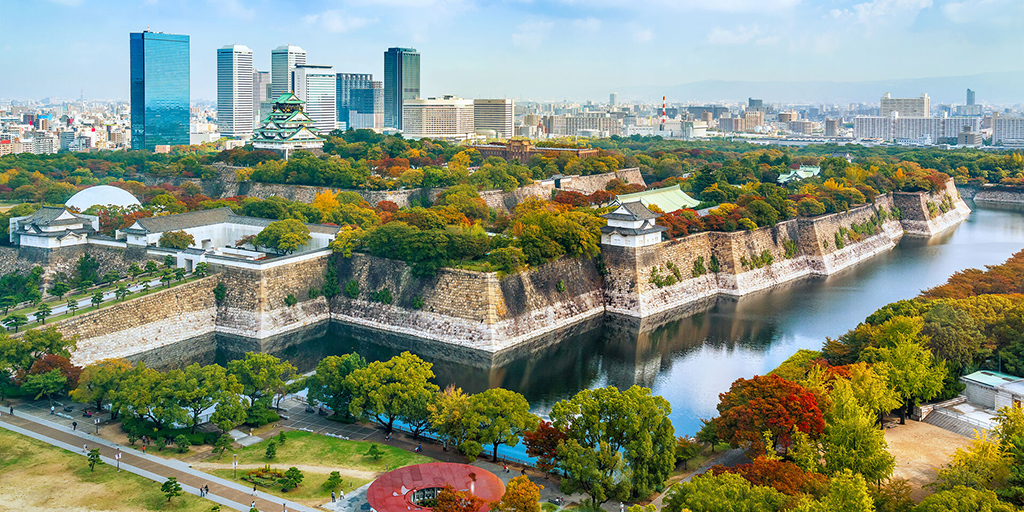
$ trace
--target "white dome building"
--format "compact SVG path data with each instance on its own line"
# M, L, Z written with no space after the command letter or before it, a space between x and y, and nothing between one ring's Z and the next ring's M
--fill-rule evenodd
M75 208L82 212L93 206L98 205L104 206L109 205L113 205L125 208L133 206L141 206L139 200L129 192L117 187L106 185L88 187L80 191L75 194L66 202L66 206Z

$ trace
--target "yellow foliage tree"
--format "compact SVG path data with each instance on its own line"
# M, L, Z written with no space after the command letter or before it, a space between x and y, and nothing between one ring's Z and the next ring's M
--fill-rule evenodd
M316 194L310 205L320 211L323 219L328 219L334 211L338 208L339 204L337 200L337 194L329 190L324 190L323 192Z

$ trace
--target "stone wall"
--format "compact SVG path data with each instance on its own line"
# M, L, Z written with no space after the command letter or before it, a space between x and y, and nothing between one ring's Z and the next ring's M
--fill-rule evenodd
M912 236L929 237L946 230L962 222L970 213L970 209L962 199L951 178L947 182L944 190L933 193L922 192L906 193L898 192L892 194L894 203L903 212L902 225L906 234ZM933 216L929 209L929 203L936 208L946 199L951 200L954 207L946 212L937 211Z
M217 315L213 289L217 282L217 276L212 276L92 311L86 311L76 316L53 323L54 327L66 337L78 336L78 346L72 357L74 363L83 366L104 358L127 357L213 332Z
M54 249L46 249L27 247L0 247L0 275L11 273L26 273L36 266L43 267L43 286L48 289L57 276L63 274L70 277L74 274L79 258L87 253L99 263L97 272L102 275L113 270L125 276L131 264L135 263L142 267L148 259L153 259L141 248L121 249L90 244Z
M543 266L535 271L498 278L496 273L473 272L456 269L442 269L433 277L416 277L403 262L356 254L350 259L338 259L339 284L343 289L351 279L359 284L359 296L354 299L343 293L331 301L331 316L336 320L401 334L495 352L602 313L603 305L600 276L593 261L567 258ZM370 295L386 287L393 296L392 304L383 304L372 300ZM563 292L558 291L560 280L566 286ZM420 301L422 305L418 309L413 306Z
M606 270L604 294L607 312L637 317L643 317L680 307L717 294L742 295L774 286L805 276L831 274L893 248L905 232L937 233L962 221L970 211L958 195L950 195L955 208L933 218L928 214L927 201L942 202L942 193L887 194L877 197L874 203L860 206L845 212L811 218L794 219L751 231L699 233L653 246L638 248L602 247ZM902 209L903 219L889 218L879 226L875 234L862 236L852 233L852 224L862 225L871 218L881 218L881 212L892 213L894 205ZM766 253L771 255L772 264L760 266L754 261ZM787 242L795 243L796 252L787 258ZM956 193L950 180L946 193ZM718 272L712 272L712 260L718 263ZM843 248L836 245L837 234L843 243Z

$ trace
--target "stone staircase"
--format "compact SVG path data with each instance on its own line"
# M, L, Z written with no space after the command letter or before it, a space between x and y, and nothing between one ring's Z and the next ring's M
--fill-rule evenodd
M969 438L975 438L976 434L990 429L992 425L982 425L981 422L967 418L957 413L941 408L937 408L925 417L924 422Z

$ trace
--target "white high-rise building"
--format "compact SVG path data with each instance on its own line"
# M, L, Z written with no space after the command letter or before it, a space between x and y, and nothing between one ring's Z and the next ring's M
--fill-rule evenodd
M431 138L452 141L466 140L474 135L474 101L451 96L445 96L441 98L415 99L405 100L403 107L403 135L409 139Z
M243 45L227 45L217 50L218 130L223 135L235 137L247 137L253 133L254 123L253 74L253 55L251 50Z
M907 117L930 117L930 98L926 93L922 93L919 98L894 98L887 92L882 97L880 101L880 117L888 117L894 112L898 112L900 116Z
M513 119L514 105L512 99L477 99L473 101L474 111L474 122L475 130L493 130L496 138L510 138L514 135L513 130Z
M259 125L265 116L271 112L274 98L270 98L271 92L271 73L268 71L260 71L253 69L253 106L255 125Z
M306 64L306 52L300 47L292 45L283 45L272 50L271 61L271 73L272 77L271 96L270 101L274 101L282 94L289 92L294 92L292 80L292 73L296 66Z
M337 116L336 93L336 76L331 70L332 66L303 64L296 66L293 75L294 95L305 102L305 114L314 121L315 127L325 134L335 129L338 123Z

